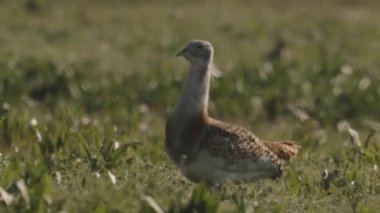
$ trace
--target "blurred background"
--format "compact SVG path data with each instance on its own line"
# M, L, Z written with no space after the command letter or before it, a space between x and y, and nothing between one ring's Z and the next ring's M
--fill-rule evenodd
M206 39L214 45L216 65L224 75L212 82L210 112L213 117L246 126L263 139L292 139L303 145L303 154L290 170L290 182L285 180L276 188L276 183L268 182L260 188L252 186L243 192L232 186L219 195L223 208L264 211L293 208L297 210L316 209L323 204L326 211L331 209L360 211L378 206L380 188L378 180L380 115L380 4L378 0L258 1L238 0L234 1L110 0L71 0L61 1L39 0L2 0L0 4L0 162L0 186L12 195L12 187L17 180L23 180L32 198L28 200L22 190L13 192L14 200L3 205L0 209L19 211L39 209L93 211L99 208L105 211L124 211L127 206L150 211L153 204L146 197L139 199L141 194L150 194L164 210L180 208L180 204L187 201L194 186L180 176L163 151L164 129L166 118L175 105L189 66L183 59L174 56L190 39ZM359 181L362 188L352 191L347 188L352 181ZM303 197L311 189L313 203L304 203ZM335 187L332 195L338 202L325 197L330 185ZM204 203L211 202L206 194ZM326 172L333 175L320 178ZM283 197L287 200L284 204L279 197ZM257 194L265 198L257 200ZM112 176L118 181L114 184Z

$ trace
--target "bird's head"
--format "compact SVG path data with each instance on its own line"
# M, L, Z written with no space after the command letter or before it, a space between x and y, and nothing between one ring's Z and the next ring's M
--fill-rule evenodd
M210 42L203 40L191 40L183 49L177 53L177 56L182 56L187 59L190 63L200 64L200 63L204 64L204 63L208 64L212 63L213 57L213 48Z

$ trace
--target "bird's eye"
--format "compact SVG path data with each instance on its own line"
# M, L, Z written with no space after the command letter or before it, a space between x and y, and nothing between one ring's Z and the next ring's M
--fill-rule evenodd
M199 49L203 48L204 47L200 45L196 47L198 48Z

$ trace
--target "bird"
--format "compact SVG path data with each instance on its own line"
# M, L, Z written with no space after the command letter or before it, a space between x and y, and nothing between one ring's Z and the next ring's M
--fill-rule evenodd
M284 58L286 54L290 54L289 53L287 50L288 48L288 44L283 35L281 35L277 37L275 45L266 55L265 58L266 61L271 61L271 62L280 60Z
M293 141L282 141L278 142L265 140L260 139L250 131L244 127L215 119L208 115L208 108L210 84L210 80L212 76L219 76L220 72L213 63L214 51L212 44L208 41L204 40L191 40L186 46L177 53L177 56L183 56L190 64L190 70L180 93L180 96L177 104L167 119L165 127L165 149L170 158L185 177L191 181L197 183L203 182L212 185L222 183L226 181L239 182L252 182L266 178L276 179L282 176L285 163L295 156L301 147Z

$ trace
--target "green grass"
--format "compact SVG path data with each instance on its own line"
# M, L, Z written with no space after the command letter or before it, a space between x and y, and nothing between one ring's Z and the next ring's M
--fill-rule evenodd
M190 2L152 1L67 1L60 3L44 0L27 0L23 1L3 1L0 11L0 212L154 212L155 205L167 212L368 212L376 212L380 207L380 85L380 5L375 1L321 1L317 2L289 1L284 5L273 2L226 1L222 3L194 1ZM194 38L209 39L215 46L215 62L224 75L212 82L210 114L217 118L246 126L263 139L293 139L303 146L298 157L288 165L287 174L278 181L264 180L247 184L227 183L211 191L186 180L174 166L164 152L163 145L165 120L175 104L188 67L184 60L175 57L175 53L189 40ZM287 41L286 54L272 60L265 60L265 56L273 47L280 35ZM355 131L359 136L362 146L355 145Z

